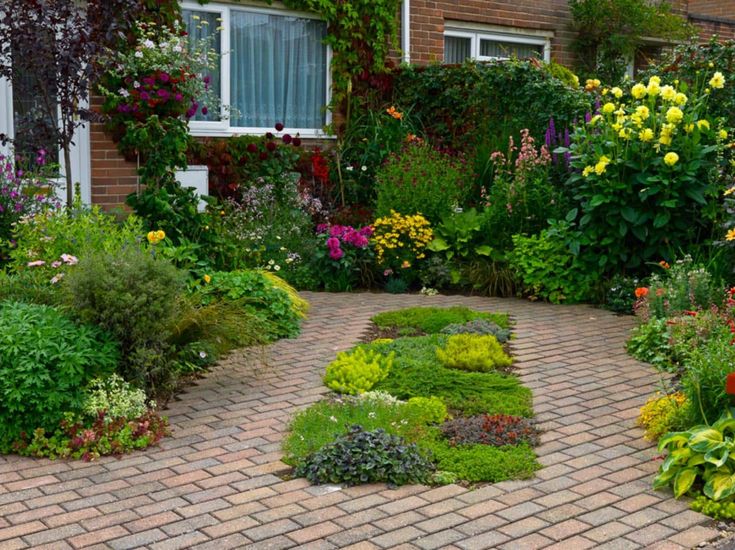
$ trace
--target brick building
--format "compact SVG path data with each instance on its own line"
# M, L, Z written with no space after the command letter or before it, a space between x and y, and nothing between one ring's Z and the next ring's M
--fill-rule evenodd
M260 134L270 130L275 121L283 121L292 133L299 132L303 138L324 138L320 129L330 121L324 105L328 104L331 80L328 68L331 52L322 42L327 30L325 24L312 14L291 12L277 2L270 5L254 0L242 0L237 3L215 0L203 6L192 0L183 0L184 18L191 32L199 37L216 32L215 43L225 54L215 79L223 104L236 106L238 114L228 119L211 116L191 122L192 135L227 137L247 133ZM535 56L567 65L573 65L571 18L567 0L404 0L401 12L401 47L405 60L413 63L460 62L467 58L488 59ZM121 205L126 195L137 188L136 165L121 158L115 145L99 124L92 124L90 128L83 128L75 141L71 169L74 179L80 182L84 200L109 208ZM675 0L675 10L696 25L704 41L714 34L724 38L735 38L735 0ZM14 98L9 85L0 81L0 132L13 136L14 117L27 98ZM206 26L196 23L207 20Z

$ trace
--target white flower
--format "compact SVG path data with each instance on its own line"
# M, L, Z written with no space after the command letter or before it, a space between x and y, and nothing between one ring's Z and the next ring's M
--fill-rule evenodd
M138 81L134 81L133 83L133 87L136 89L140 88L140 83Z
M130 93L125 89L121 88L118 92L120 96L126 98L130 96Z
M268 261L268 265L272 265L271 266L275 264L275 261L272 259Z
M353 171L353 167L351 166L346 166L345 170L350 172Z
M339 422L338 421L336 417L334 416L330 416L329 420L335 423Z
M376 413L374 412L370 412L369 414L368 412L368 417L370 418L374 418L376 417Z
M180 45L176 45L173 47L173 51L177 53L179 53L183 51L183 49Z
M142 51L136 51L134 55L137 58L142 58L143 56L143 55Z
M147 48L153 48L155 47L155 43L151 40L150 39L146 39L143 43L142 45Z
M65 275L62 273L58 273L60 274L55 275L50 281L51 284L55 284L59 282L63 277Z
M367 171L367 166L363 165L361 168L361 169L363 172Z
M282 268L278 265L275 265L274 268L275 271L278 271Z
M199 352L199 356L201 359L205 359L207 356L206 352L202 351Z

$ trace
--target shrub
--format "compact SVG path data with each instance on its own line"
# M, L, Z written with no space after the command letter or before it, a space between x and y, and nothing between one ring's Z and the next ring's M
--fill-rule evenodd
M173 376L169 339L172 327L179 312L178 299L184 291L184 275L169 263L137 248L124 248L112 253L103 252L88 255L66 276L69 304L82 321L100 326L119 342L122 354L119 372L126 380L146 389L150 395L171 384Z
M366 270L372 259L372 252L369 246L369 237L373 234L372 226L365 226L359 229L348 226L323 224L316 227L320 245L314 256L315 269L327 291L343 292L353 289L360 281L362 272Z
M589 296L592 282L596 279L595 271L584 266L567 246L568 226L563 223L559 223L532 236L515 235L512 237L514 248L509 257L510 264L528 293L533 297L544 299L555 303L583 301Z
M663 395L658 393L649 399L641 409L637 422L645 431L645 438L652 441L656 441L668 432L685 428L689 414L688 409L690 405L685 395L679 391L671 394Z
M9 445L23 433L30 434L36 429L53 430L66 412L81 412L84 400L83 389L92 378L114 370L118 359L117 347L99 329L88 326L78 326L51 307L3 301L0 305L0 378L0 449L7 451Z
M434 469L430 461L424 457L415 444L406 444L402 438L387 433L381 429L367 431L357 425L352 427L348 433L307 458L304 464L296 468L296 475L305 477L313 483L343 483L347 485L382 482L397 486L409 483L426 483Z
M53 459L62 458L82 459L88 461L107 455L117 455L136 450L144 449L156 443L165 436L169 435L168 422L153 411L149 411L136 418L119 418L110 421L103 413L90 425L70 418L62 420L59 427L50 434L41 429L35 430L31 436L27 436L14 445L14 451L25 456L44 457Z
M305 306L303 300L297 300L295 291L281 282L276 285L272 283L274 275L266 276L263 272L255 271L234 271L232 272L218 272L211 275L211 282L201 289L203 303L207 304L217 300L232 301L241 303L246 311L273 325L273 333L266 336L270 339L276 339L281 337L292 338L298 335L300 331L300 320L304 315Z
M92 380L86 389L86 396L83 407L84 414L91 418L97 418L102 412L106 421L112 421L120 418L131 419L143 416L148 409L146 396L145 392L132 386L115 373L110 376Z
M717 520L728 520L735 519L735 501L728 499L724 501L715 501L705 496L701 495L693 500L690 505L691 509L713 518Z
M490 335L459 334L449 336L444 348L437 348L436 355L439 360L445 367L475 372L486 372L501 368L508 368L512 362L511 358L505 353L495 337Z
M410 143L399 153L391 154L385 163L376 173L376 185L377 191L376 214L381 217L390 215L393 211L409 216L420 214L435 225L455 207L464 205L470 182L466 180L468 170L463 160L454 158L423 143Z
M390 354L386 356L374 351L368 351L363 348L359 347L350 353L344 352L338 354L336 359L327 366L324 382L331 389L340 393L351 394L358 394L368 391L378 382L384 379L390 371L395 354Z
M443 422L448 416L447 407L442 399L434 396L428 397L413 397L407 400L406 406L413 411L428 424L435 424Z
M447 438L451 445L466 445L479 444L495 446L516 445L523 443L533 446L538 444L540 434L533 421L527 418L500 414L490 415L486 414L467 418L458 418L444 423L441 427L442 434Z
M613 276L608 283L605 295L604 307L617 313L630 314L634 312L635 297L634 293L635 289L642 286L642 282L637 278L624 276L619 274Z
M567 221L576 222L578 232L572 241L587 264L606 273L619 272L625 269L642 269L647 262L672 259L678 251L698 242L707 231L711 222L709 201L717 191L716 165L725 140L718 133L715 122L709 119L706 109L718 92L713 84L714 93L704 92L705 81L692 88L672 80L670 85L663 85L660 77L652 76L647 84L637 83L625 90L618 89L603 99L602 112L576 128L572 137L571 164L576 170L566 183L578 204L567 214Z
M507 314L481 312L472 310L463 306L456 306L448 308L428 307L414 307L376 314L371 320L380 328L410 328L428 334L440 333L444 328L451 324L458 324L480 319L492 321L501 327L507 328L509 323Z
M401 338L390 343L365 346L385 354L392 352L396 354L391 371L388 376L374 387L375 390L386 391L400 399L407 400L412 397L435 396L442 399L453 414L473 415L487 413L498 413L525 416L531 416L531 392L520 384L517 378L494 372L487 373L467 372L455 369L449 369L437 364L435 350L445 344L447 337L442 335L414 338Z
M630 355L639 360L647 362L661 369L668 370L672 368L671 359L672 354L669 342L668 325L666 319L651 319L649 322L641 324L634 328L626 345L626 349Z
M484 319L476 319L462 324L456 323L448 325L441 330L442 334L452 335L461 334L490 335L494 336L499 343L506 343L510 338L510 332L507 328L502 328L497 324L491 321Z

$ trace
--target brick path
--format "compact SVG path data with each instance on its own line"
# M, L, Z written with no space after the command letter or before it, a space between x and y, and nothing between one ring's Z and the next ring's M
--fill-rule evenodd
M655 454L633 425L637 410L659 381L653 370L626 356L622 345L633 320L583 306L558 306L485 298L311 294L312 314L299 340L280 342L264 353L235 354L182 396L167 410L176 433L159 448L90 464L0 456L0 549L33 548L155 548L366 548L564 548L690 548L717 535L705 517L688 510L687 504L650 489ZM376 311L413 305L463 305L512 313L517 324L514 345L520 375L534 392L535 411L547 431L538 452L544 467L533 480L501 483L471 491L454 485L437 488L410 486L391 491L379 484L341 490L335 487L311 487L302 480L280 480L279 444L290 414L325 394L320 377L327 362L358 339Z

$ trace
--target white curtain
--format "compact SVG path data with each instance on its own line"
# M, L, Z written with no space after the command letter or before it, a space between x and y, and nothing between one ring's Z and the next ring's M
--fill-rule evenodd
M205 39L209 40L211 48L220 55L221 53L221 33L217 30L221 25L221 18L219 13L185 9L182 12L183 22L191 40L198 41ZM209 71L210 83L211 88L214 94L221 99L221 64L222 60L220 57L217 68ZM200 109L193 120L202 121L215 121L220 119L219 109L214 109L207 105L208 111L208 115L202 115Z
M327 80L327 58L326 47L322 42L326 33L326 24L317 20L233 10L230 15L231 37L231 101L234 111L230 122L231 126L244 127L271 128L280 121L288 128L321 128L325 123L325 108Z
M516 58L520 59L531 58L543 58L543 51L542 47L537 45L516 43L491 40L486 40L482 39L480 43L480 55L483 56L498 58Z
M466 37L446 36L444 38L444 62L448 64L458 64L463 62L467 59L472 57L471 46L471 39Z

